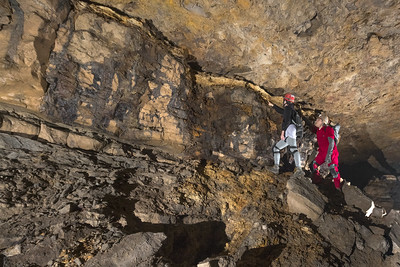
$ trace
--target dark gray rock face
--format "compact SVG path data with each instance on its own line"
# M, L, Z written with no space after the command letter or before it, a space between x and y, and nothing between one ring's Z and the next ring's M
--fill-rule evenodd
M390 233L390 237L393 243L393 253L400 253L400 226L399 221L396 220L393 224Z
M389 241L385 236L385 229L380 228L375 226L370 226L368 229L366 226L355 224L355 227L357 231L356 241L356 245L358 249L362 250L368 248L368 247L374 251L379 252L383 255L387 253L390 249L390 245Z
M379 206L370 198L366 195L358 188L354 186L346 184L344 184L342 188L345 200L347 204L347 205L352 206L359 209L364 212L367 217L373 216L371 217L381 218L386 215L387 215L387 211L383 208Z
M348 256L350 256L352 252L355 241L355 235L354 224L350 222L342 217L329 214L326 214L319 219L316 223L318 227L318 232L328 240L333 246L337 248Z
M345 184L342 189L346 203L350 206L353 206L362 210L365 214L372 206L373 201L368 197L364 194L362 192L360 189L354 186L349 185Z

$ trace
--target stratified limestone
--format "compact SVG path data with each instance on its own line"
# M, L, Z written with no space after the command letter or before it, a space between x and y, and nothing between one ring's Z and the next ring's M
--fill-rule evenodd
M400 3L396 1L375 1L369 0L361 2L353 0L335 2L327 0L321 1L283 1L279 0L259 1L244 0L219 3L207 0L191 1L153 1L141 0L134 3L130 1L119 1L112 6L132 16L148 19L173 43L188 50L192 56L193 64L207 72L223 74L230 77L241 77L269 89L272 93L280 95L286 92L291 92L315 108L327 111L334 121L339 121L342 126L341 159L348 163L367 159L380 150L384 155L379 157L380 164L391 167L399 172L400 127L397 123L400 119L398 89L400 64L397 56L400 50L400 41L397 24L400 13ZM109 1L101 0L94 1L106 5Z
M0 134L0 248L5 265L13 266L34 265L74 265L107 262L111 265L118 259L134 265L150 265L154 263L190 266L217 262L225 266L236 264L240 266L267 264L273 266L331 266L339 263L343 266L394 263L398 262L398 237L397 213L392 211L388 220L369 221L362 212L349 207L335 207L335 215L328 210L318 219L313 222L297 210L292 213L287 201L295 190L310 200L318 202L321 197L320 192L305 178L289 178L288 174L272 177L270 172L248 160L238 160L222 155L213 161L199 160L186 160L160 150L143 145L134 147L107 136L83 128L51 123L29 113L17 113L15 109L6 116L17 126L25 122L46 131L50 141L20 132L19 127ZM54 132L56 136L77 136L76 141L90 141L95 137L98 142L108 145L103 148L77 146L74 150L66 143L57 144L57 138L50 138ZM389 257L382 256L391 252L396 254ZM391 240L387 238L385 233L390 233Z
M342 124L341 160L349 163L369 160L373 154L375 164L393 173L398 172L399 108L397 89L399 65L395 55L399 54L399 40L396 28L399 9L395 0L381 3L372 0L362 4L352 0L342 3L328 1L310 2L305 0L294 2L272 0L267 2L242 0L215 5L210 1L122 1L57 1L41 0L32 2L5 1L0 7L0 100L43 112L68 124L76 123L101 129L127 140L141 139L154 144L168 146L181 151L194 144L201 144L188 153L194 154L217 153L241 155L246 158L258 157L270 149L262 133L274 128L279 119L275 118L264 127L265 113L251 108L259 104L247 103L244 96L226 103L241 110L221 108L207 110L217 87L223 87L223 94L229 94L232 88L245 87L266 99L262 87L277 96L289 91L294 93L298 99L311 104L313 108L327 111L333 120ZM218 121L207 124L209 118L196 119L200 109L204 115L208 112L222 114L216 120L228 120L223 111L235 118L224 135L244 140L217 140L210 142L213 148L203 146L201 138L216 137L214 126L222 127ZM235 80L229 85L220 82L226 79ZM221 99L214 97L218 106Z

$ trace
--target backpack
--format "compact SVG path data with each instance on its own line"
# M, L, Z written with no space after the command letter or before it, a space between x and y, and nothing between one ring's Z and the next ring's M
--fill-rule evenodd
M340 128L341 127L339 123L337 123L337 124L333 126L329 125L325 126L325 133L326 131L326 127L331 127L334 131L334 139L336 146L337 146L340 140L340 136L339 132Z
M334 136L336 145L338 145L338 144L340 140L340 136L339 132L340 128L341 127L339 123L338 122L335 126L331 126L334 130Z
M292 115L293 115L292 119L292 123L296 126L296 139L301 139L303 136L303 125L302 120L300 116L296 110L292 110L294 111Z

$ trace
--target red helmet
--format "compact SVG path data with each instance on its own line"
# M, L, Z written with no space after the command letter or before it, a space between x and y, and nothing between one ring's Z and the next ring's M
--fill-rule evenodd
M289 93L287 93L286 95L285 93L284 100L288 101L292 103L294 103L295 97L295 96Z

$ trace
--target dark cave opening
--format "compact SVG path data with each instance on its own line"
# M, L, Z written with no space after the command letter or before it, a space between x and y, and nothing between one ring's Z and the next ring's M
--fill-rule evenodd
M163 244L156 256L172 266L192 266L207 258L224 255L225 251L225 245L229 240L225 231L226 225L220 221L208 221L191 224L178 223L172 224L158 224L143 222L134 214L135 204L138 200L131 198L129 193L137 187L137 184L130 184L126 183L126 179L135 173L136 169L127 169L116 173L119 179L113 185L117 193L116 195L106 195L103 200L107 204L103 211L105 215L111 217L115 227L120 228L124 234L132 234L140 232L163 232L167 237L163 242ZM121 228L121 225L117 222L122 216L126 219L127 224Z
M380 177L385 174L381 172L373 167L367 162L360 162L353 164L347 164L343 163L339 164L339 171L342 178L361 189L368 185L369 182L377 177Z
M224 254L225 249L225 245L229 240L225 232L226 225L222 222L216 221L210 221L193 224L185 224L181 223L171 224L156 224L144 222L134 215L134 209L136 201L123 196L108 196L103 200L108 204L104 212L108 216L112 216L114 225L118 227L117 218L125 217L128 224L121 229L125 234L132 234L140 232L161 232L165 233L167 237L156 256L161 258L172 266L192 266L201 261L207 258L217 256Z

